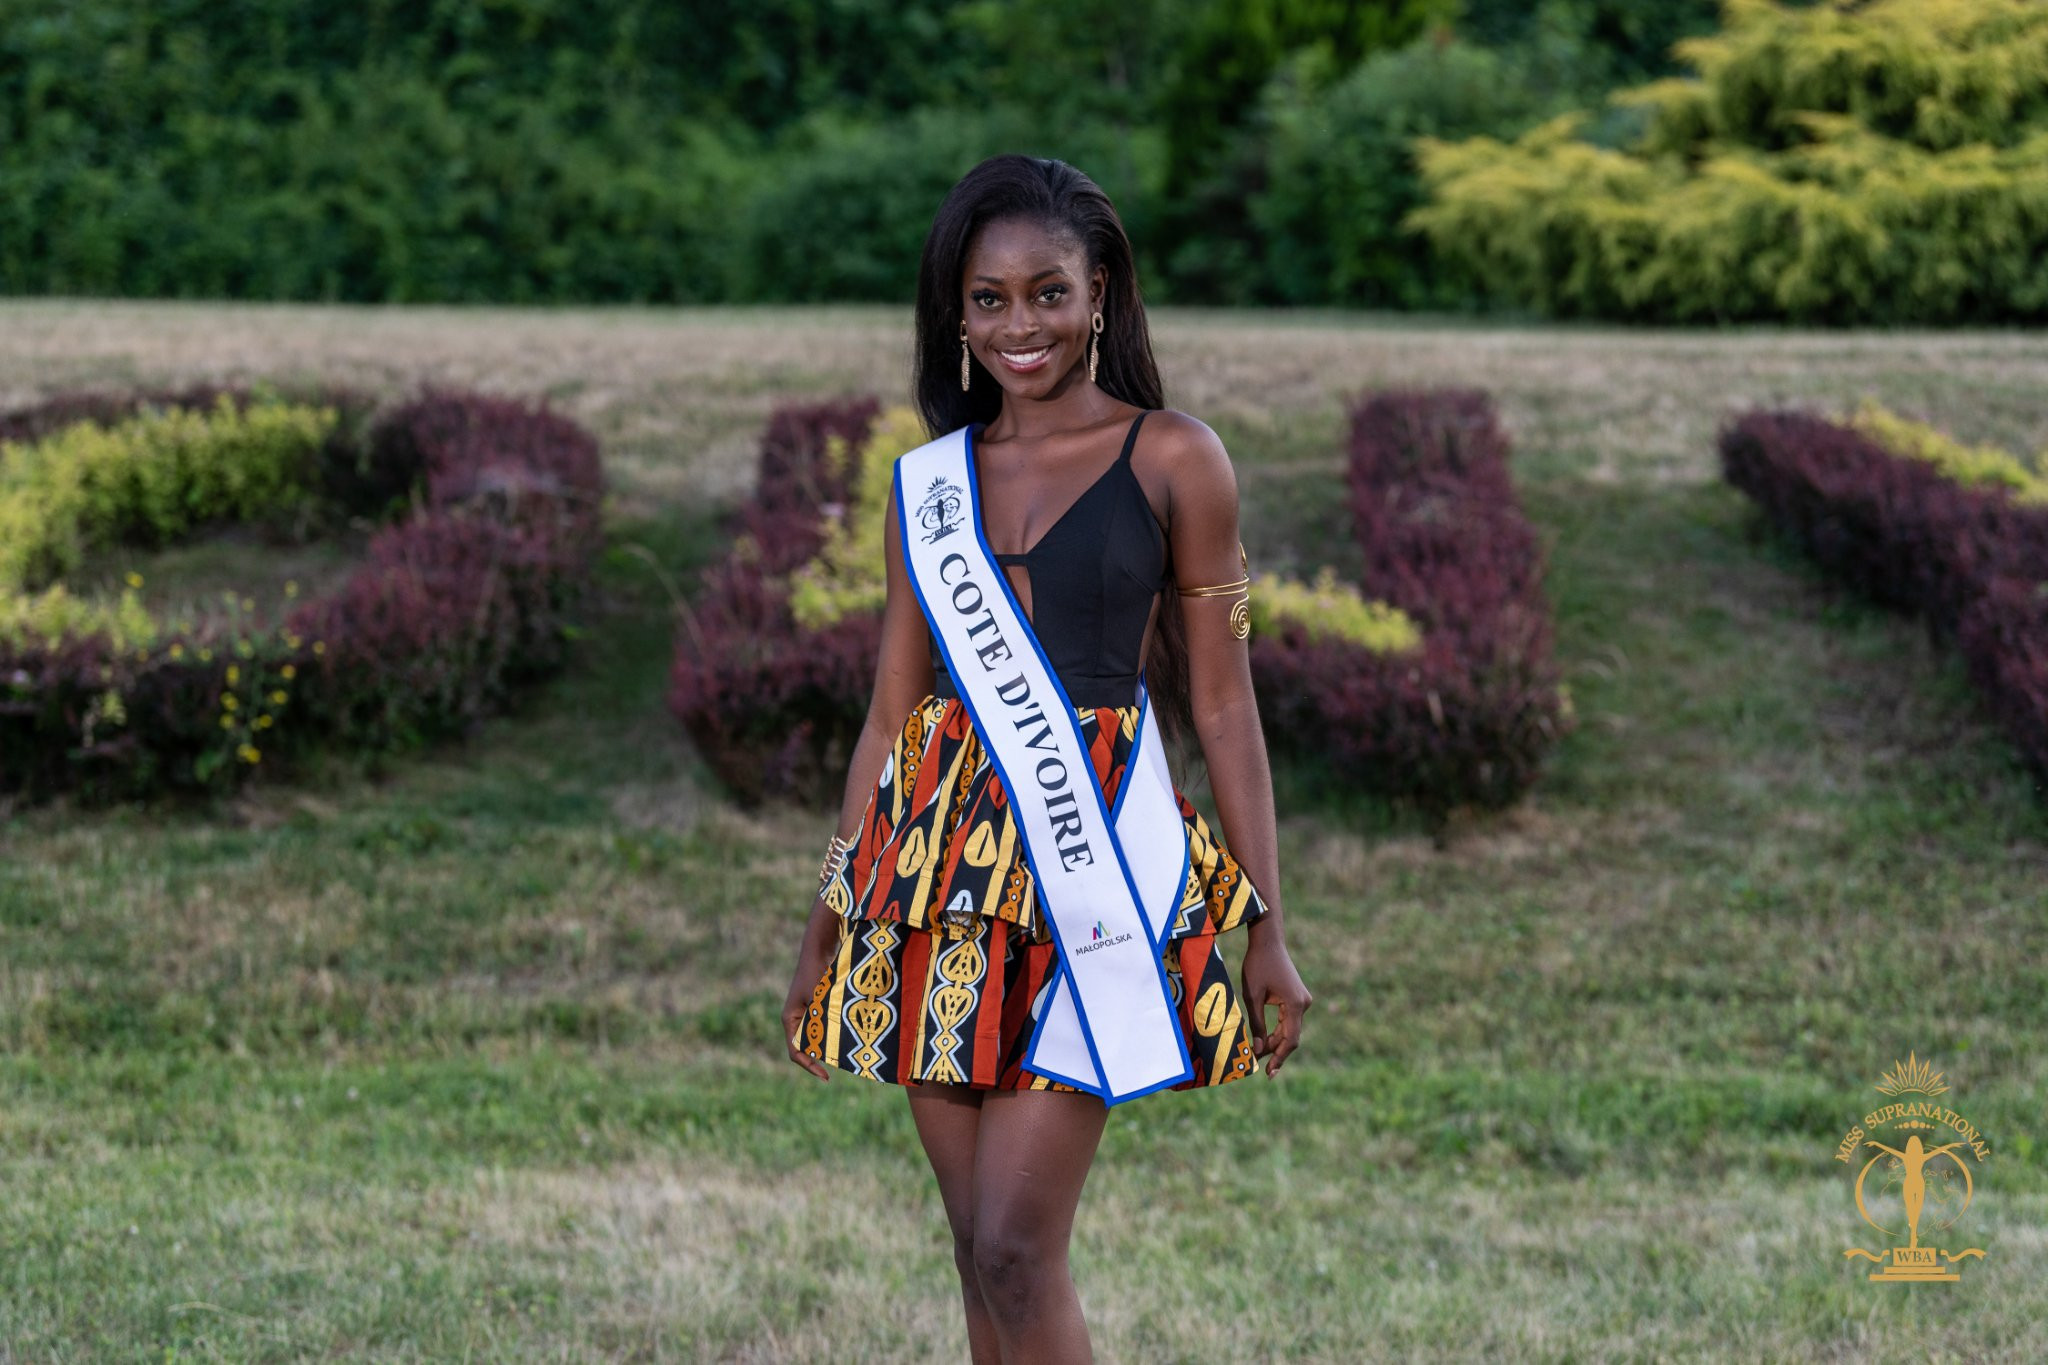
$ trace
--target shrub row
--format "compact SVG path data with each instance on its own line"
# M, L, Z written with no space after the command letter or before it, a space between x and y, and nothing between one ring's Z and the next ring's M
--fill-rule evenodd
M734 798L751 805L773 795L822 805L836 799L867 711L880 639L879 612L858 610L814 631L800 626L791 610L791 573L815 557L824 544L828 511L848 501L860 454L881 408L872 397L779 407L770 417L759 456L756 492L736 511L734 547L726 559L708 568L684 618L671 675L668 705Z
M0 591L40 586L77 569L87 548L111 543L162 544L183 538L207 523L307 518L317 495L313 454L324 443L338 416L334 409L282 403L239 406L224 393L211 409L173 408L147 412L110 423L79 422L32 444L0 443Z
M1387 394L1354 417L1353 497L1369 567L1363 589L1323 576L1310 585L1260 580L1253 588L1253 668L1274 749L1338 760L1345 784L1414 799L1436 817L1459 802L1504 805L1532 780L1540 755L1566 722L1566 699L1549 664L1549 620L1540 595L1537 546L1514 501L1505 470L1505 443L1482 394ZM669 703L727 789L748 804L774 795L822 804L836 798L870 698L880 616L835 547L879 559L879 549L839 524L849 504L873 512L875 474L911 443L898 416L864 399L782 409L771 421L760 457L757 491L734 515L737 537L727 558L707 570L679 633Z
M359 396L346 399L331 437L313 452L307 481L328 491L331 510L408 507L410 514L376 531L363 562L334 594L300 601L276 623L234 613L161 632L148 648L130 649L106 630L0 642L0 792L38 798L71 789L87 800L119 799L169 789L224 789L266 761L288 761L322 745L387 752L467 729L508 699L513 687L560 664L598 544L602 473L596 440L565 416L510 400L454 391L431 390L379 410ZM73 395L0 420L0 430L50 439L74 422L132 413L143 400ZM220 400L219 392L153 395L149 402L171 408Z
M1551 658L1552 622L1541 588L1541 548L1517 501L1508 472L1509 444L1487 395L1474 389L1382 391L1364 398L1351 413L1347 477L1355 534L1365 557L1359 590L1402 611L1422 628L1419 654L1382 654L1343 641L1315 638L1298 623L1253 638L1250 659L1271 749L1332 764L1344 785L1413 804L1438 825L1455 805L1502 808L1533 782L1545 751L1572 726L1569 695Z
M511 399L438 391L400 405L377 424L370 466L391 474L415 461L426 493L420 513L381 530L369 544L365 563L336 594L301 605L285 623L292 634L329 640L312 709L319 727L358 748L407 749L441 734L464 733L509 701L513 689L562 665L601 539L602 467L596 438L567 417Z
M1807 412L1755 409L1726 422L1717 437L1723 477L1757 504L1767 520L1835 578L1876 603L1921 617L1935 646L1957 648L1989 711L2039 778L2048 782L2048 506L2018 501L2011 488L1995 480L1964 485L1948 475L1944 464L1896 452L1865 431Z

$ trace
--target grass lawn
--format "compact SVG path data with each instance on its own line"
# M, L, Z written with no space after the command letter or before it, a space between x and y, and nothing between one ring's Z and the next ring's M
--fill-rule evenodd
M1255 567L1353 566L1339 489L1345 399L1378 384L1464 384L1492 390L1515 442L1518 483L1547 544L1559 650L1582 723L1518 809L1454 823L1448 845L1281 774L1284 893L1295 957L1318 1002L1283 1075L1116 1109L1077 1222L1073 1266L1103 1361L2048 1359L2048 801L1977 712L1958 663L1930 652L1918 627L1847 600L1757 530L1742 498L1719 484L1712 436L1721 417L1759 401L1846 408L1865 392L1976 440L2048 447L2048 336L1496 327L1392 316L1158 311L1153 322L1170 401L1216 427L1238 464ZM840 1074L822 1085L783 1060L776 1017L831 813L729 807L664 708L672 597L718 549L716 509L746 486L763 417L780 400L907 388L907 308L484 310L0 301L0 405L79 385L318 375L396 390L424 377L552 398L602 436L613 483L600 607L579 664L468 745L291 786L260 782L217 809L0 809L0 1360L960 1360L965 1347L943 1214L900 1090ZM1871 1285L1844 1249L1882 1245L1857 1216L1836 1146L1909 1050L1933 1062L1993 1149L1960 1234L1989 1253L1954 1285Z

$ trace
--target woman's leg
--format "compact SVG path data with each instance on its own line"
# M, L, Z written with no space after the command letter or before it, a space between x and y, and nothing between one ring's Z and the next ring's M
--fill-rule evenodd
M974 1239L972 1216L973 1181L982 1093L964 1085L928 1082L905 1087L919 1137L937 1178L952 1237L955 1264L960 1276L972 1365L999 1365L1002 1359L994 1326L982 1301L973 1255Z
M1006 1361L1066 1365L1093 1360L1090 1342L1068 1266L1068 1247L1075 1211L1106 1120L1107 1109L1101 1098L1083 1093L1042 1090L987 1091L979 1116L971 1213L973 1257L983 1303Z

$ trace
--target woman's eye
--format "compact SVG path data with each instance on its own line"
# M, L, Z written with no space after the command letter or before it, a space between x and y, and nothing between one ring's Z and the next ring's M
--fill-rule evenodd
M1044 291L1042 291L1041 297L1050 296L1053 301L1056 301L1066 293L1064 286L1050 286Z

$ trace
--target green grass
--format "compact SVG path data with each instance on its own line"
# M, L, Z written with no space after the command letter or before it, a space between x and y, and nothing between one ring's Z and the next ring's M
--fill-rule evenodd
M1116 1109L1080 1211L1073 1265L1102 1360L2041 1358L2048 1196L2043 1060L2048 804L1917 627L1845 599L1771 539L1713 474L1712 425L1732 406L1773 396L1834 405L1893 383L1966 437L2037 449L2048 419L2013 375L2048 358L2048 341L1997 334L1624 333L1163 313L1158 347L1178 403L1215 424L1240 466L1253 562L1297 570L1350 562L1339 502L1343 395L1371 382L1481 383L1501 396L1525 500L1548 546L1559 650L1582 722L1520 807L1455 823L1442 850L1412 823L1281 773L1284 891L1296 959L1317 998L1303 1048L1280 1076ZM715 507L741 484L761 413L782 397L899 385L900 319L884 310L570 313L0 304L42 324L26 385L259 374L272 353L368 381L403 366L551 392L605 437L617 485L600 602L579 663L465 747L254 788L213 808L13 809L0 828L0 1360L953 1360L965 1351L942 1213L899 1090L839 1074L822 1086L782 1060L775 1018L829 812L729 807L663 708L673 623L670 591L719 548ZM1871 1286L1841 1251L1871 1245L1833 1150L1907 1051L1932 1059L1994 1150L1962 1232L1990 1254L1953 1286ZM212 583L234 565L190 553Z

